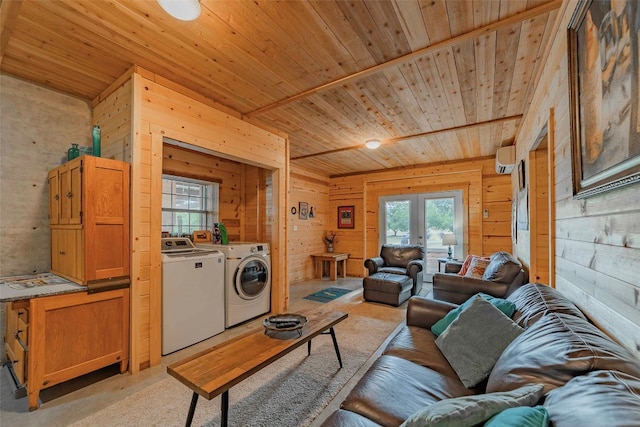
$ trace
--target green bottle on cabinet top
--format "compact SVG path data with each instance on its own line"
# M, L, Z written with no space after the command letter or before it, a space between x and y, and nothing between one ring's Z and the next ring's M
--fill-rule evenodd
M98 125L94 125L92 131L93 156L100 157L101 155L101 131L99 126Z
M67 159L70 160L74 159L78 157L79 157L79 145L77 144L72 144L72 147L68 149L67 155Z

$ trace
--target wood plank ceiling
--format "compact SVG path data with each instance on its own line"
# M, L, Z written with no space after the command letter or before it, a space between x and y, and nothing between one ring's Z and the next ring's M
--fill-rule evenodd
M154 0L2 0L2 72L91 100L135 64L178 83L217 102L289 135L292 163L323 175L332 176L412 165L494 155L499 146L512 144L529 100L561 0L507 0L279 1L201 0L203 14L193 22L176 21L164 12ZM374 137L384 143L378 150L365 149L363 142Z

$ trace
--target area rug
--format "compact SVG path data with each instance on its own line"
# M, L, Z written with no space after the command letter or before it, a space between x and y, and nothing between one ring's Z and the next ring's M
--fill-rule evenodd
M290 427L308 426L395 329L404 316L402 311L388 307L373 306L355 310L348 318L334 327L343 361L343 368L340 370L330 336L321 335L313 339L311 356L307 356L306 346L302 346L230 389L229 396L229 426ZM192 391L169 375L164 379L122 400L75 423L73 427L120 426L180 426L185 424ZM210 401L200 397L196 408L193 426L220 426L220 395Z
M352 290L341 288L331 287L326 289L319 291L304 297L304 299L325 303L333 300L352 291Z

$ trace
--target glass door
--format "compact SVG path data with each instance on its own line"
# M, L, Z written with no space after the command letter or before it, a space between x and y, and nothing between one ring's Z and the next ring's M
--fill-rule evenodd
M425 281L432 281L433 274L444 270L444 265L450 255L452 259L462 259L464 243L462 204L462 191L451 191L449 192L419 194L418 215L419 220L418 227L424 234L426 258Z
M413 244L425 246L425 272L423 276L425 281L431 282L434 273L444 269L444 264L447 260L449 247L451 245L452 259L459 259L463 258L464 236L464 230L462 202L462 191L449 191L447 192L412 194L381 197L379 201L379 246L386 244ZM452 242L453 235L456 241L450 245L446 242Z

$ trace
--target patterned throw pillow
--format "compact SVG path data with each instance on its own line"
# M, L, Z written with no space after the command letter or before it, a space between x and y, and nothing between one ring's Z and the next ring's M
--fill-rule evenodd
M468 269L465 274L465 277L469 277L473 278L482 279L485 271L490 262L489 258L474 257L471 262Z
M473 258L476 256L469 254L465 259L459 272L458 271L458 275L463 276L465 275Z

